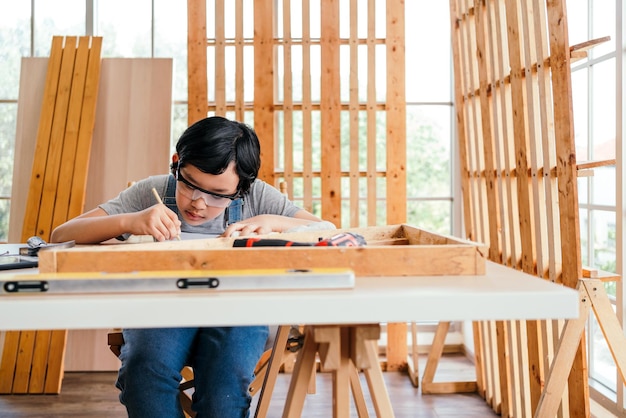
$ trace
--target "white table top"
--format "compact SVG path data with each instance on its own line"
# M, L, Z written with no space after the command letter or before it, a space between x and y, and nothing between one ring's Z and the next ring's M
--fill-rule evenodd
M121 328L137 327L217 326L299 324L346 324L420 321L557 319L578 317L578 292L488 261L486 275L478 276L364 277L357 277L355 289L232 291L213 292L209 290L191 293L75 294L71 295L35 294L0 295L0 330Z

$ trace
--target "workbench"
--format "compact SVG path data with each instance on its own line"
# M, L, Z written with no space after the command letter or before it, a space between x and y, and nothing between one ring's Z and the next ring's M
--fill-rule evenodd
M302 351L309 351L308 360L319 350L319 342L329 337L329 326L338 325L336 336L340 342L354 341L359 330L366 330L364 356L371 356L372 325L386 322L566 319L578 317L579 297L575 290L487 261L485 275L440 275L418 276L356 277L355 288L349 289L235 291L213 292L209 290L191 293L171 292L152 293L55 295L49 294L24 294L0 297L0 330L112 328L137 327L216 326L302 324L313 325L311 336L318 328L323 335L318 335L315 344L306 345ZM347 382L347 374L343 372L344 380L336 379L334 417L347 417L350 392L341 382ZM301 391L306 384L294 382L288 396L292 411L286 411L284 416L298 416L298 409L303 395ZM385 388L379 385L371 388L384 414L391 407ZM355 351L337 347L339 370L355 358ZM380 364L370 361L366 372L380 377ZM307 383L310 372L293 373Z

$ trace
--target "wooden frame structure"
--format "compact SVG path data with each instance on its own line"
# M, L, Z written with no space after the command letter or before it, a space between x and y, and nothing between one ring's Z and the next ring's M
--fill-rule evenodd
M261 142L261 178L275 186L286 180L289 196L309 211L321 206L321 216L341 227L386 225L406 222L406 143L404 15L404 1L386 0L386 16L377 16L376 1L368 1L366 14L358 11L363 2L351 1L348 16L343 15L338 0L323 0L319 2L321 22L310 20L312 2L303 0L301 16L296 16L290 1L259 0L254 2L254 33L245 33L243 1L215 0L214 22L207 25L206 0L188 0L188 118L189 124L210 114L233 117L239 120L251 120ZM407 362L406 324L390 324L388 328L387 366L391 369L403 368ZM382 101L376 89L376 60L377 54L384 54L386 61L386 97ZM245 100L249 64L244 59L249 48L253 48L254 90L252 102ZM358 18L366 15L367 35L357 34ZM342 38L339 32L339 21L350 22L349 36ZM349 68L342 68L339 51L349 49ZM359 80L359 62L367 62L367 81ZM232 7L234 22L225 22L225 10ZM386 37L375 36L380 25L385 27ZM382 141L386 150L382 169L380 151ZM301 78L297 79L295 62L302 65ZM214 58L215 68L207 68L207 57ZM342 84L350 86L348 95L342 97ZM227 37L226 26L234 27L234 36ZM346 118L349 122L348 132L342 132L342 124ZM384 135L377 130L380 123L387 125ZM301 33L296 34L294 21L300 23ZM358 159L363 153L366 157L365 167ZM234 73L234 85L226 81ZM385 198L386 206L382 207L377 201ZM207 36L209 25L215 33ZM282 21L275 20L278 15L284 16ZM208 80L207 71L215 76Z
M585 57L585 49L596 43L591 41L579 47L569 47L565 0L551 1L529 0L520 2L511 0L476 1L450 0L453 55L455 71L455 97L464 200L464 219L467 238L489 244L489 259L575 289L583 275L581 262L577 183L578 169L575 152L570 63L573 59ZM497 321L474 324L478 390L495 411L506 417L531 417L538 409L552 360L558 364L549 388L558 388L569 377L567 390L556 393L557 399L564 393L564 401L554 403L555 392L551 392L550 404L538 416L588 417L590 413L584 332L571 323L565 328L578 330L564 340L570 346L566 353L555 356L563 323L542 321Z

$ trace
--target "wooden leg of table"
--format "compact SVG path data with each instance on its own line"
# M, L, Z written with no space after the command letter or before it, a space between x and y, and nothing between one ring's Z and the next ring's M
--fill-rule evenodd
M445 346L445 339L449 330L450 322L443 321L438 324L433 340L432 344L424 370L421 385L423 394L462 393L477 392L477 385L475 381L471 382L434 382L434 377Z
M377 344L375 340L371 340L367 341L362 341L369 359L370 367L363 370L367 380L373 404L376 411L377 417L393 418L395 416L391 404L385 384L382 372L378 358L377 348Z
M417 325L414 321L411 324L411 332L412 344L411 355L408 362L407 362L409 377L414 387L419 387L419 366L418 362L419 360L418 353L417 329Z
M298 354L287 395L283 413L283 418L297 418L301 417L305 398L307 390L313 371L317 350L317 344L314 339L312 328L306 327L304 333L305 333L303 346Z
M350 370L350 384L357 411L358 417L361 418L369 418L369 412L367 411L367 407L363 390L360 381L357 368L352 361L349 362Z
M534 417L538 418L549 417L554 417L557 413L567 381L579 344L589 313L591 302L584 286L579 286L580 301L579 314L579 318L570 320L566 322L560 341L555 352L553 363L547 376L545 385L540 398L535 412Z
M284 325L278 326L278 328L271 355L266 368L265 375L261 389L255 415L256 418L264 418L267 414L277 377L282 361L290 330L290 326Z
M350 414L350 328L344 327L340 327L340 354L338 367L332 372L333 376L333 418L349 418Z

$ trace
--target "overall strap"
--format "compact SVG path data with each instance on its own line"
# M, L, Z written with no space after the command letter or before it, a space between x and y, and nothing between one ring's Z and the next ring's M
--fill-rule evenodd
M176 204L175 193L176 195L176 178L171 174L169 174L165 195L163 199L162 199L164 204L178 215L179 214L177 205Z
M233 200L231 204L225 209L224 216L224 228L233 223L241 221L243 218L243 209L244 201L242 197L237 199Z

